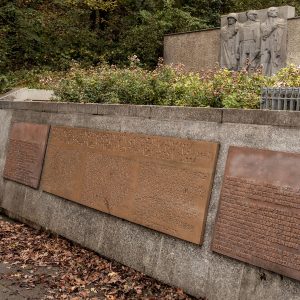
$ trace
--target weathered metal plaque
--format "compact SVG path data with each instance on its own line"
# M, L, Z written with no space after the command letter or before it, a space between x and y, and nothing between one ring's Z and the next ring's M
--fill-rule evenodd
M230 147L228 155L218 214L216 222L212 249L217 252L289 277L300 280L300 158L300 154L287 153L246 148Z
M40 180L46 147L49 131L49 125L44 125L28 123L13 123L10 134L9 143L3 177L10 180L27 185L34 188L38 188Z
M198 244L202 242L207 211L213 179L219 144L207 142L182 139L113 132L105 132L87 129L60 127L52 127L48 146L42 183L43 190L92 208L185 240Z

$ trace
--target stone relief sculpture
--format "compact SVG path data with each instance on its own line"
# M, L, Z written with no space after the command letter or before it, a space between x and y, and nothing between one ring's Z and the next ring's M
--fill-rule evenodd
M264 74L270 76L274 74L283 67L285 67L287 51L287 20L283 19L278 16L279 12L277 7L272 7L267 10L266 20L262 22L258 19L258 13L254 10L249 10L246 14L247 20L243 23L239 23L238 14L232 13L227 16L227 22L229 23L221 28L221 50L220 67L232 70L240 70L246 67L250 72L262 65Z
M230 70L237 70L238 66L238 53L239 39L238 35L239 29L238 18L237 14L233 13L230 13L227 18L228 24L225 26L221 28L221 66L222 68L226 68Z
M270 76L274 74L285 65L286 56L287 26L287 21L278 17L278 8L274 7L268 8L268 17L266 22L262 23L261 27L262 37L262 45L261 50L262 52L261 61L265 74Z
M239 60L239 69L247 67L249 71L256 69L259 65L260 61L261 43L261 32L260 25L261 27L260 21L257 20L257 12L253 10L249 10L251 11L246 12L247 20L245 23L241 24L240 28L239 37L239 54L238 52Z

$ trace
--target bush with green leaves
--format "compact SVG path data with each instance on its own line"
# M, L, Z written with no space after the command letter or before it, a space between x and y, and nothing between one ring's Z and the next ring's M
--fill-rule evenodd
M0 94L6 92L9 88L9 83L7 77L3 75L0 75Z
M300 69L295 66L291 65L281 70L276 76L270 77L263 76L260 70L251 74L247 73L246 71L234 72L224 69L217 69L211 70L201 73L184 73L180 67L175 67L159 64L155 70L149 71L138 66L138 58L134 57L129 68L119 68L115 66L102 65L96 68L82 69L75 65L56 86L55 92L58 97L59 101L86 103L88 102L97 103L109 103L155 105L207 107L244 108L251 109L258 108L260 97L262 87L273 86L300 86Z
M14 88L24 88L22 87L41 89L54 89L58 85L62 78L64 78L68 72L64 71L54 71L50 69L46 68L35 68L30 70L22 69L15 71L8 72L3 75L0 74L0 95Z

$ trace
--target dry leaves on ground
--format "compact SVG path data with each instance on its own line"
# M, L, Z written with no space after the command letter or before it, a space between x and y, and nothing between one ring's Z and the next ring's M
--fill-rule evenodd
M38 231L23 225L0 220L0 262L9 265L14 272L0 275L0 279L13 281L21 287L28 289L32 289L39 285L43 285L46 291L44 299L70 299L74 300L85 299L106 299L110 300L125 299L173 299L189 300L193 298L183 293L181 289L173 288L163 284L132 269L115 262L112 262L102 258L94 252L87 250L64 239L42 231Z

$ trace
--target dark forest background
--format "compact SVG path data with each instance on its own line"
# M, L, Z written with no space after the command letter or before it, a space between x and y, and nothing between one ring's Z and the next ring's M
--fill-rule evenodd
M27 68L45 67L54 70L60 70L67 69L72 62L76 61L85 66L103 63L115 64L120 66L128 64L128 56L137 55L142 65L152 69L163 52L163 35L167 33L196 30L220 26L220 15L228 13L243 11L250 9L260 9L272 6L291 5L296 7L300 13L300 0L287 1L275 0L266 0L259 2L255 0L150 0L110 0L106 1L96 0L16 0L12 1L1 0L0 9L0 73Z

